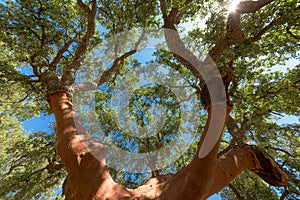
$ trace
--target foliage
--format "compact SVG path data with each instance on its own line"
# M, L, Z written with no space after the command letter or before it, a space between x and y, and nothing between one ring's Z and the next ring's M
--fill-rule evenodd
M46 199L55 196L60 193L58 188L61 186L62 180L66 175L64 171L56 167L60 161L55 149L55 142L53 136L45 133L34 133L28 137L23 138L14 143L10 141L10 146L5 149L5 154L9 156L3 162L3 170L1 174L1 181L6 184L1 186L0 195L6 199Z
M3 64L7 61L5 66L1 66L0 73L0 86L2 89L0 92L1 99L0 104L0 179L1 180L0 199L25 199L42 198L50 197L58 193L54 188L59 186L66 173L61 170L55 171L50 173L46 168L50 163L59 162L59 159L56 153L55 146L55 138L54 134L50 134L39 132L33 134L22 129L22 122L31 118L39 115L43 112L47 112L47 108L41 100L40 93L35 91L39 86L34 82L30 82L26 76L19 74L19 70L13 67L13 63L8 62L3 55L2 60Z
M244 172L238 177L234 180L231 187L235 187L235 188L241 195L243 199L260 199L264 200L273 199L278 199L274 192L271 191L266 183L262 182L260 178L258 176L246 171L247 172ZM227 200L234 199L235 194L233 192L230 188L226 188L222 191L221 195L223 199ZM255 192L253 192L253 188L255 188Z
M60 162L55 149L55 133L27 132L22 129L22 122L50 111L45 97L46 87L39 78L40 74L52 68L60 76L72 61L82 38L87 29L87 14L72 0L27 1L0 1L0 88L0 151L0 199L53 199L61 193L57 189L62 183L66 172L59 166ZM250 172L244 172L228 187L220 192L223 199L234 199L240 195L244 199L280 199L280 195L286 195L286 199L295 199L300 197L300 148L299 123L278 123L279 118L299 117L300 72L299 57L299 37L300 9L297 0L282 1L276 0L254 12L241 15L241 26L246 38L255 38L232 45L225 49L216 63L220 70L225 68L231 70L233 77L229 86L229 98L235 106L231 115L238 130L238 136L228 127L222 143L222 150L231 145L239 142L241 136L244 142L250 142L264 148L289 174L291 181L287 187L277 188L269 186L258 177ZM125 150L135 152L150 152L154 149L159 149L173 140L184 142L182 138L175 138L174 134L186 116L179 104L179 100L168 87L157 84L146 84L142 87L136 86L133 80L137 81L141 78L132 72L132 82L126 80L126 73L143 66L132 56L124 59L116 75L100 86L95 94L95 102L86 102L96 104L96 117L101 123L105 134L97 139L101 141L106 139L112 141ZM117 1L98 0L97 29L88 48L94 47L112 36L120 36L123 31L144 27L152 29L160 28L163 24L158 1L125 0ZM193 25L187 32L180 22L177 26L183 35L187 34L192 40L188 48L196 52L209 52L226 34L228 26L228 12L226 8L228 1L212 1L196 0L186 6L182 0L167 1L167 10L171 11L174 7L181 12L182 21ZM169 161L167 166L158 170L152 162L157 163L163 156L151 155L145 163L145 168L150 167L150 171L142 173L132 173L112 168L110 170L116 181L128 187L135 187L150 177L162 173L174 173L187 164L193 156L206 116L199 114L199 123L192 143L186 151L175 160ZM116 119L120 119L112 103L114 88L125 83L136 89L131 97L129 107L129 117L140 129L160 120L167 122L157 134L141 140L120 128ZM164 65L170 67L170 72L176 70L196 95L200 82L187 68L176 60L169 51L158 48L152 55L156 59L147 65ZM106 52L101 52L107 60L117 58L138 33L134 35L127 35L122 48L113 43ZM93 59L87 55L89 65L77 72L77 77L89 75L93 79L95 74L88 74L94 63ZM159 105L165 110L166 116L151 112ZM84 110L81 117L86 119L90 117L88 110ZM192 20L205 21L205 26L191 22ZM162 71L157 70L158 77L166 77ZM173 153L178 154L179 148L174 146ZM103 70L109 70L108 66L99 66ZM109 61L101 64L113 65ZM283 70L276 70L280 65ZM284 65L290 65L287 70Z

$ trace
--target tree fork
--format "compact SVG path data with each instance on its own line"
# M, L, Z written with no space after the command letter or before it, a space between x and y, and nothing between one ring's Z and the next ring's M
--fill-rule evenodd
M58 144L57 148L62 161L68 172L68 176L64 185L64 192L66 199L78 200L85 199L111 199L115 200L124 199L159 199L163 200L174 199L204 199L215 193L227 185L238 175L245 169L260 170L252 150L248 148L237 146L232 149L226 154L217 160L217 156L220 139L216 144L212 151L205 157L199 160L198 153L202 143L200 140L198 151L191 163L175 174L160 175L149 180L143 185L133 190L124 188L118 184L114 182L107 169L105 160L106 148L102 144L94 142L87 134L76 118L75 112L73 109L71 97L66 93L56 93L50 96L49 104L55 116L57 125L56 129ZM208 108L209 117L203 136L205 136L210 120L210 108ZM227 116L228 116L231 109L229 106ZM97 157L92 156L97 154Z
M161 175L150 179L143 185L133 190L124 188L118 184L114 182L107 169L105 159L106 150L103 144L94 142L88 135L76 117L72 104L71 91L60 89L55 93L53 85L49 97L49 101L50 107L56 117L57 127L58 152L68 172L68 176L64 185L64 193L67 199L77 200L86 199L109 199L114 200L137 199L158 199L162 200L201 199L205 199L225 187L237 176L245 169L249 169L255 172L265 180L275 185L286 185L288 179L280 168L272 158L263 152L254 147L246 146L235 146L220 158L217 158L222 130L214 130L213 123L216 123L215 119L212 119L211 106L226 106L227 111L225 117L223 129L225 125L231 110L231 106L214 104L214 102L207 102L208 117L203 134L200 140L196 154L190 164L175 174ZM67 68L60 82L69 82L65 80L73 77L74 73L80 65L83 55L94 32L95 26L94 22L95 16L96 0L93 1L91 9L79 0L78 3L81 8L85 10L88 16L88 30L85 35L73 61ZM174 23L181 19L179 11L174 7L169 15L166 13L165 2L161 0L161 7L165 24L165 28L169 28L176 31L170 36L177 41L182 42L178 36ZM203 157L199 158L200 151L203 146L204 140L211 125L214 132L220 136L211 150ZM201 75L198 74L193 65L188 65L190 70L192 70L196 77L201 79ZM165 34L169 46L172 50L172 40ZM276 174L275 178L268 174L268 170ZM216 61L220 53L211 58ZM221 52L229 45L224 43ZM201 66L202 63L196 62L196 66ZM181 57L175 57L184 63ZM267 169L260 164L267 164ZM189 4L192 1L186 1L185 5ZM43 81L49 85L49 81ZM214 50L209 51L211 55ZM195 58L187 52L192 58Z

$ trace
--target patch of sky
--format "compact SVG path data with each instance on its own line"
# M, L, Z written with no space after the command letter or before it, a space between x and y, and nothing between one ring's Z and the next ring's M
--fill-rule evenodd
M278 115L273 115L272 119L279 125L283 125L294 124L300 123L300 116L291 115L285 114L280 114L280 116Z
M40 131L44 131L50 134L51 133L53 132L52 125L55 122L54 115L48 115L44 113L39 116L34 117L31 119L27 120L23 122L23 129L26 131L35 132ZM33 72L31 67L30 67L21 66L17 68L21 74L29 76L33 76Z
M37 116L29 120L24 121L23 124L23 129L27 131L34 132L43 131L49 134L54 132L53 128L52 128L54 121L55 123L55 118L53 114L51 115L42 114L39 116Z
M48 115L43 114L30 120L28 120L23 123L23 127L25 130L36 131L44 131L48 133L52 132L51 125L55 120L53 115L48 116ZM146 65L149 62L155 59L154 53L156 49L156 45L163 41L159 38L153 39L148 40L146 47L139 50L133 55L142 65ZM299 64L299 60L291 59L287 61L286 65L278 65L266 70L271 71L286 71L291 68L298 64ZM181 26L187 31L192 30L195 24L199 24L196 26L205 28L205 19L196 19L195 21L183 23ZM276 120L277 123L282 124L290 124L300 122L299 117L291 115L285 115L284 113L282 118ZM33 72L31 68L20 67L19 69L22 74L29 75L33 75ZM208 200L221 200L221 196L217 194L208 198ZM109 88L104 84L97 89L108 92ZM190 135L186 134L188 135L183 135L183 138L188 141L191 141ZM107 30L99 24L100 29L102 33L107 32ZM168 71L165 69L161 69L160 73L167 75ZM188 128L189 123L186 122L182 125L186 128ZM139 85L144 85L148 82L143 81ZM174 174L177 171L173 170ZM120 136L118 133L116 137ZM61 192L59 189L57 192ZM136 149L137 147L133 148ZM130 148L130 146L127 147Z
M270 68L265 69L265 73L279 71L285 72L289 70L290 69L291 69L300 64L300 60L298 59L292 58L288 60L287 60L285 64L283 65L276 65Z
M185 33L186 33L192 30L196 27L201 28L199 29L204 29L206 26L206 24L205 24L208 18L208 16L204 18L196 17L193 19L186 22L180 24L180 29L182 29L184 34Z
M149 47L147 47L141 50L136 53L135 53L134 57L143 65L147 64L146 63L155 59L155 56L152 54L155 52L155 48Z
M19 66L21 67L17 67L17 69L21 74L34 78L32 79L36 79L36 78L31 67L23 66Z
M212 196L207 199L209 200L222 200L222 199L219 193L218 194L212 195Z

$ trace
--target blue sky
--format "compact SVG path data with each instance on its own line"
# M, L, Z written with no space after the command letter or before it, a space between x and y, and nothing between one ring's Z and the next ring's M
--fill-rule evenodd
M50 129L51 125L51 124L55 122L55 119L53 115L48 116L43 114L41 116L35 117L33 119L23 122L23 127L25 130L32 131L44 131L50 133L54 131ZM153 59L152 52L153 54L154 49L150 48L147 48L137 53L136 52L135 56L142 64ZM283 117L282 118L277 120L278 125L279 124L294 123L299 123L299 117L290 115L283 115ZM281 66L277 65L271 69L272 71L279 70L286 71L288 67L289 68L299 63L299 61L295 60L289 60L285 66ZM221 200L221 199L220 195L216 194L209 198L209 200ZM28 68L26 69L22 69L22 73L27 74L32 74L31 70L32 69Z
M42 114L41 116L35 117L33 119L25 121L23 125L24 130L35 131L44 131L49 133L54 131L49 127L51 127L51 123L55 122L54 116L53 115L47 116ZM278 120L277 119L277 123L281 124L292 123L299 123L299 117L288 115L283 115L285 116ZM148 60L151 60L151 55L153 51L152 49L148 50L146 49L145 51L139 52L136 53L135 57L144 62ZM276 66L271 70L283 70L285 71L288 67L293 66L297 63L299 63L299 61L294 60L290 60L285 66ZM210 200L221 200L221 197L218 195L213 195L213 196L208 199ZM188 29L192 25L188 23L186 23L185 25L184 23L184 27ZM199 20L198 23L202 24L203 21ZM29 68L27 72L27 73L31 73ZM26 73L26 70L24 70L24 73Z
M23 127L25 130L34 131L44 131L49 133L54 131L50 129L51 125L51 124L55 122L55 119L53 115L48 116L43 114L41 116L35 117L33 119L23 122ZM283 117L277 121L278 124L295 123L299 123L299 117L290 115L283 115ZM144 62L150 60L152 50L147 50L147 49L143 52L138 52L135 56L139 59L143 58ZM274 67L274 70L281 70L285 71L286 70L288 66L294 66L296 63L296 61L290 61L287 66L278 66ZM209 200L221 200L221 197L217 194L210 197ZM145 59L145 55L147 58L149 59ZM26 69L27 73L29 72Z

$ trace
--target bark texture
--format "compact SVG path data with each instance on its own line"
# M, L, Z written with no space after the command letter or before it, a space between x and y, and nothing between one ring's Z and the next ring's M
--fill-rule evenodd
M75 111L73 110L71 98L65 93L57 93L50 96L49 104L55 116L57 125L58 152L68 172L68 176L63 189L66 199L71 200L93 199L102 200L117 200L134 199L138 200L155 199L165 200L200 199L205 199L229 184L236 176L246 169L257 171L261 169L259 162L256 158L256 154L250 147L236 146L223 156L217 159L217 155L219 146L219 142L214 146L213 150L203 158L199 158L198 153L201 148L202 140L200 140L198 150L192 162L177 173L175 174L160 175L149 180L143 185L135 189L127 189L114 182L107 169L105 159L106 149L102 144L94 142L87 134L76 118ZM203 136L207 133L211 118L211 110L208 106L208 112L209 116ZM231 107L227 107L227 116L228 118ZM92 155L98 154L97 158ZM282 184L286 184L287 179Z
M172 8L168 14L165 0L160 0L160 4L164 22L164 27L173 30L165 33L166 40L176 59L189 69L195 76L206 83L196 88L208 113L208 117L203 134L199 141L197 151L191 163L175 174L159 175L149 180L143 185L135 189L127 189L114 182L107 169L105 157L107 151L105 146L92 140L78 120L74 111L71 97L74 74L81 64L84 55L95 30L96 0L91 1L91 7L78 0L78 4L87 14L87 30L76 52L71 64L67 66L62 77L57 76L54 66L43 74L39 75L40 80L47 86L49 105L55 116L57 125L58 152L67 171L68 175L63 187L63 192L67 200L148 200L152 199L167 200L196 200L206 199L226 186L244 170L251 170L256 173L269 183L278 186L287 185L288 179L284 172L268 154L254 146L244 145L232 145L223 156L218 157L219 146L222 133L226 123L229 118L227 126L235 130L235 125L230 115L232 107L229 101L218 94L224 92L218 90L218 85L215 86L216 99L210 99L207 87L207 82L214 82L223 81L227 93L227 86L233 79L224 71L219 78L217 74L211 74L211 70L205 71L205 66L216 61L227 47L239 43L256 41L267 31L268 27L252 38L245 38L240 25L240 14L254 12L273 0L265 0L246 2L241 2L236 12L230 14L228 20L227 35L212 48L207 59L203 62L198 61L196 57L187 50L180 38L175 25L180 22L182 15L179 8ZM99 84L108 80L112 75L118 71L119 66L125 58L136 52L133 50L116 59L113 65L106 73L104 78L99 80ZM220 118L214 118L214 109L224 111L224 116ZM55 58L53 66L57 63L65 49L61 50ZM207 149L206 140L216 141L211 148ZM182 6L187 6L193 0L186 0ZM237 144L243 143L245 138L241 138ZM177 51L186 55L184 59ZM199 66L203 69L202 73L199 73ZM72 43L66 43L66 48Z

